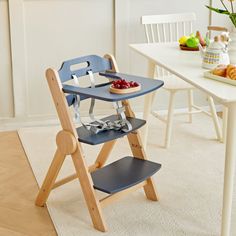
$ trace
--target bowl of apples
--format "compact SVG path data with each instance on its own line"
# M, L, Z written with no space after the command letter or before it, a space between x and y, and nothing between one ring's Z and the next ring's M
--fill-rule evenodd
M204 47L209 44L209 40L206 36L206 38L203 38L199 30L198 32L197 30L196 34L193 34L193 33L188 36L182 36L179 40L179 45L181 50L192 51L199 51L199 46L197 45L201 44L202 47Z
M114 80L111 85L109 89L109 90L111 93L120 94L124 94L136 92L140 90L141 89L141 85L138 83L134 81L127 81L123 79L118 79L120 80Z

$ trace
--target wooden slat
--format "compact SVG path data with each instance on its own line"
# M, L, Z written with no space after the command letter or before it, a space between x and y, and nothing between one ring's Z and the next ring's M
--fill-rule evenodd
M38 206L44 206L45 202L46 202L51 190L52 190L54 184L58 174L64 161L65 157L65 155L62 155L58 149L57 149L52 162L49 168L48 172L37 196L35 203Z
M134 186L119 192L108 196L100 200L101 207L104 207L111 203L115 202L116 201L130 193L135 191L145 186L146 186L147 182L148 181L144 181Z
M52 188L53 189L57 188L58 187L74 180L78 178L78 174L76 173L71 175L70 175L56 182L55 183ZM88 171L91 172L95 171L99 166L99 163L96 163L94 164L90 166L89 165Z
M101 205L100 207L99 201L96 196L95 193L91 176L88 171L87 168L84 155L83 154L81 149L77 148L76 152L72 154L72 159L78 176L87 206L94 226L97 230L104 232L107 231L107 227L101 210Z
M95 162L95 167L98 168L99 166L99 168L103 167L109 156L116 142L116 140L111 140L113 141L106 142L103 146L97 157L96 161Z

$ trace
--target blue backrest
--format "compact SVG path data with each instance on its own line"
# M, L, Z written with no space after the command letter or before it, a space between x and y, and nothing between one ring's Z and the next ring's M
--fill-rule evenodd
M87 55L89 56L85 56L76 58L63 62L61 67L58 72L59 74L60 79L62 83L67 81L71 79L73 79L72 75L76 75L78 78L82 76L88 75L88 71L92 71L94 73L103 72L111 69L111 64L109 60L105 58L95 55ZM76 96L72 94L66 96L67 101L68 105L69 106L74 105L73 104L76 100ZM76 70L72 70L72 68L70 67L81 64L83 63L84 63L86 64L84 68L80 68ZM90 97L82 96L79 98L82 100L89 98Z
M87 55L89 56L85 56L76 58L63 62L62 66L58 72L62 83L72 79L72 75L77 75L75 76L79 77L87 75L90 70L94 73L103 72L111 69L111 64L109 60L105 58L95 55ZM84 68L80 68L76 70L72 70L71 68L72 66L81 64L82 63L86 63L86 65Z

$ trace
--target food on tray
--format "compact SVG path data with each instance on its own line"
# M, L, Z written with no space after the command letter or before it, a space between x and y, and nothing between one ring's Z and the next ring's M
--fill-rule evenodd
M118 89L125 89L132 88L140 86L139 83L138 83L134 81L127 81L123 79L119 80L116 80L112 82L112 87Z
M127 81L123 79L121 79L113 81L109 89L109 90L111 93L120 94L124 94L136 92L140 90L141 90L141 85L138 83L134 81Z
M236 80L236 65L230 64L228 65L219 65L211 71L213 75L215 75L227 78L232 80Z
M236 80L236 66L231 64L230 63L227 67L226 72L226 76L231 79L234 80Z
M212 74L219 76L226 77L226 72L227 66L225 65L218 65L217 67L212 70Z

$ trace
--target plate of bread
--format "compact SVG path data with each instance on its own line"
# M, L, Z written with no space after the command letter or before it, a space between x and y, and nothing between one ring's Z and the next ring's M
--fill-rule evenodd
M204 72L204 77L215 80L225 83L227 83L236 86L236 65L230 64L228 65L219 65L215 68L213 70Z

